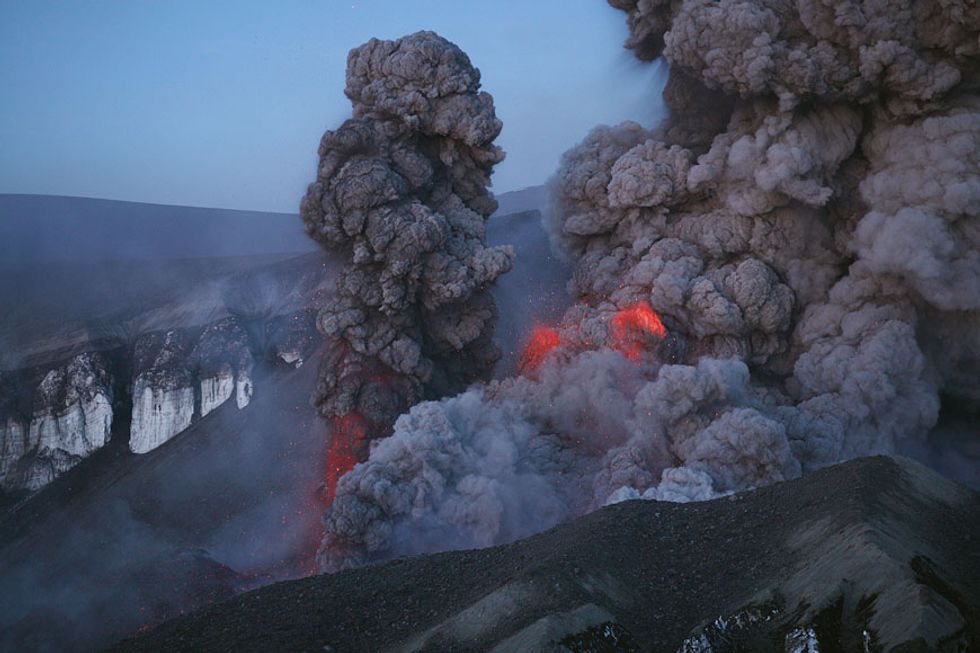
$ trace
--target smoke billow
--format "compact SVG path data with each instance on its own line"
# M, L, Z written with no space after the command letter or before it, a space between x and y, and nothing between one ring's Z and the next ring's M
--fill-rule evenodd
M974 402L980 393L980 164L980 5L970 2L786 2L782 0L609 0L628 14L629 46L642 61L664 56L671 68L663 98L670 116L652 131L633 123L597 128L564 157L552 185L551 236L575 264L571 290L578 301L555 327L532 333L521 376L473 388L458 396L418 405L396 422L392 436L376 444L369 459L339 480L336 499L327 513L319 567L328 571L400 554L503 543L618 499L699 500L782 480L847 458L895 450L923 440L938 418L941 395Z
M513 250L508 247L486 247L485 220L497 207L487 188L492 169L505 155L493 142L501 128L490 94L480 91L480 73L457 46L431 32L419 32L394 41L373 40L351 51L348 58L346 94L353 104L353 117L321 138L317 176L300 206L307 233L329 251L339 251L347 258L333 297L319 314L318 326L330 341L330 351L324 358L314 400L321 414L331 420L333 430L327 486L367 454L367 442L387 433L398 414L421 399L459 392L474 380L487 378L500 354L491 342L497 308L485 287L513 266Z

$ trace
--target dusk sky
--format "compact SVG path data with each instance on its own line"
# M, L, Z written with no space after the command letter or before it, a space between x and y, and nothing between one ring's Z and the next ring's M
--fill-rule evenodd
M458 44L482 72L483 88L493 95L504 129L498 142L509 154L493 176L495 193L543 183L555 168L560 154L598 124L633 119L650 126L660 116L659 89L667 72L658 64L638 64L621 46L626 35L625 16L599 0L382 0L247 2L109 0L64 2L0 0L0 193L60 194L185 205L294 212L316 166L316 147L324 130L338 126L351 112L343 90L347 51L372 37L392 39L422 29L434 30Z

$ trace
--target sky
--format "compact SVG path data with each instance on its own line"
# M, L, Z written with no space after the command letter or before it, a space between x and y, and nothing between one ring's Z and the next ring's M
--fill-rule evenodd
M508 152L492 178L496 193L542 184L557 166L561 153L582 139L593 125L631 119L650 126L663 114L659 96L666 72L662 65L637 63L621 46L626 36L625 15L600 0L289 0L263 2L194 0L0 0L0 193L71 195L181 205L293 212L315 172L317 147L323 131L337 127L351 112L343 91L347 51L372 37L391 39L423 29L434 30L459 45L482 72L483 89L492 94L504 128L497 142Z

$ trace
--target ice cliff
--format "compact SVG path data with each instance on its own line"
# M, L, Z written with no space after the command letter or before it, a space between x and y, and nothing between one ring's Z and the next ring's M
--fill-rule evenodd
M260 362L297 368L311 354L318 341L313 313L305 309L255 324L234 315L197 327L181 327L137 335L132 344L107 350L82 352L55 363L0 372L0 491L38 490L107 444L114 434L134 453L141 454L157 448L230 400L240 409L248 405L253 394L254 372Z
M14 374L5 374L0 381L0 452L0 487L34 490L43 486L109 441L113 414L113 396L112 379L107 358L102 353L80 353L63 364L46 371L30 397L25 397L16 387Z

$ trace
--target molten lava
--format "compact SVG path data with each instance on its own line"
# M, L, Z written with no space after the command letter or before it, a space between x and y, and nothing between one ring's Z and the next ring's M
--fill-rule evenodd
M666 337L666 330L658 314L646 302L642 301L615 314L611 321L612 347L631 360L638 360L644 351L648 350L653 341L658 341Z
M555 329L544 326L535 326L532 330L530 338L522 353L518 367L519 374L536 370L544 361L549 353L561 344L561 339L559 334Z
M328 506L335 498L337 484L340 478L354 467L359 462L366 459L369 447L371 426L370 421L358 412L351 412L343 416L331 420L332 428L331 441L327 456L327 462L325 476L326 501Z

